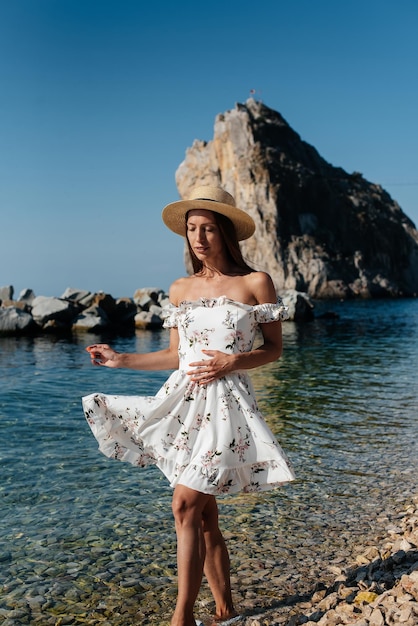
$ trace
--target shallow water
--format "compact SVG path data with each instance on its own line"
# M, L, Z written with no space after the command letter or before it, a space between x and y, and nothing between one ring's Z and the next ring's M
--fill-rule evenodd
M162 624L168 621L175 595L175 540L170 506L171 490L156 468L140 469L102 457L81 412L80 397L94 391L121 394L152 394L161 386L169 372L131 372L92 368L83 347L100 338L82 335L67 340L48 337L0 339L0 495L2 522L0 530L0 624ZM222 523L231 553L234 588L238 601L259 611L292 593L305 591L335 564L352 557L357 545L379 534L398 505L415 492L418 463L417 445L418 423L418 300L400 300L320 304L316 312L332 309L340 316L304 324L284 323L284 355L279 362L251 372L258 399L270 425L292 461L298 477L296 482L275 492L223 498L220 502ZM165 332L138 332L135 337L118 338L112 343L118 350L147 351L165 347L169 335ZM200 597L201 611L210 610L210 594L204 585Z

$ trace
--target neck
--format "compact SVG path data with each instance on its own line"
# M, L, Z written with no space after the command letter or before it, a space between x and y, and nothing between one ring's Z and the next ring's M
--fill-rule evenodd
M202 267L197 274L198 275L203 276L207 278L213 278L220 277L225 275L229 275L235 271L235 268L232 267L231 264L226 261L222 261L218 263L212 264L207 262L203 263Z

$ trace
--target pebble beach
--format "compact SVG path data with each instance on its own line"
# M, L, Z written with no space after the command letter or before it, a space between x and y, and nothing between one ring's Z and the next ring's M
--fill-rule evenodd
M382 532L374 538L356 546L351 560L346 561L337 557L328 562L325 557L323 564L324 574L304 593L291 593L280 601L272 603L272 607L257 615L244 615L237 623L243 626L296 626L302 624L309 626L336 626L348 624L354 624L358 626L416 626L418 622L418 498L414 497L401 509L390 516L391 520ZM241 597L241 606L245 607L246 599ZM301 563L302 571L305 566Z
M311 546L301 548L295 556L298 567L283 565L278 572L273 552L268 558L268 546L264 546L264 553L255 558L246 556L245 546L237 546L230 532L226 539L242 554L232 554L234 597L242 616L235 623L244 626L295 626L300 624L326 626L353 624L359 626L416 625L418 621L418 497L411 497L389 515L380 514L376 520L375 535L370 531L369 537L358 537L352 544L348 534L338 554L329 554L329 547L334 543L331 536L325 537L315 556ZM114 550L111 563L106 562L103 571L97 572L93 580L81 574L84 564L77 559L66 564L67 576L54 580L61 567L32 558L26 563L31 575L27 582L26 594L22 595L20 577L2 582L2 607L0 611L0 623L4 626L18 626L22 624L35 624L55 626L75 625L132 626L150 624L169 625L168 605L175 600L174 564L163 572L156 561L147 561L147 545L143 545L140 568L135 558L129 559L124 551ZM213 624L210 616L213 608L208 589L203 586L197 606L199 617L207 626ZM91 549L99 565L104 552L92 545ZM147 592L147 603L141 603L141 588ZM172 550L174 546L161 544L161 550ZM149 576L154 568L155 577ZM144 585L144 572L148 581Z

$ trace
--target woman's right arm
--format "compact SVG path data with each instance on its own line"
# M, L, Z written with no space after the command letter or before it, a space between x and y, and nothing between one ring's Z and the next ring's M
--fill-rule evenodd
M177 369L179 364L178 351L179 338L177 328L170 328L170 340L168 348L159 351L141 354L139 353L119 353L106 344L95 344L91 345L86 348L90 355L91 360L94 365L115 368L125 368L137 370L162 370Z

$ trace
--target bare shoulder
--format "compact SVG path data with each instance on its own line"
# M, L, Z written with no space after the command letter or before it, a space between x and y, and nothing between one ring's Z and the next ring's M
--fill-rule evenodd
M185 294L188 292L190 277L181 277L173 282L170 287L169 292L169 299L173 304L177 306L183 300L187 299Z
M277 294L272 279L268 273L260 271L256 271L249 274L245 277L247 285L257 303L261 304L263 303L270 302L274 303L277 299Z

